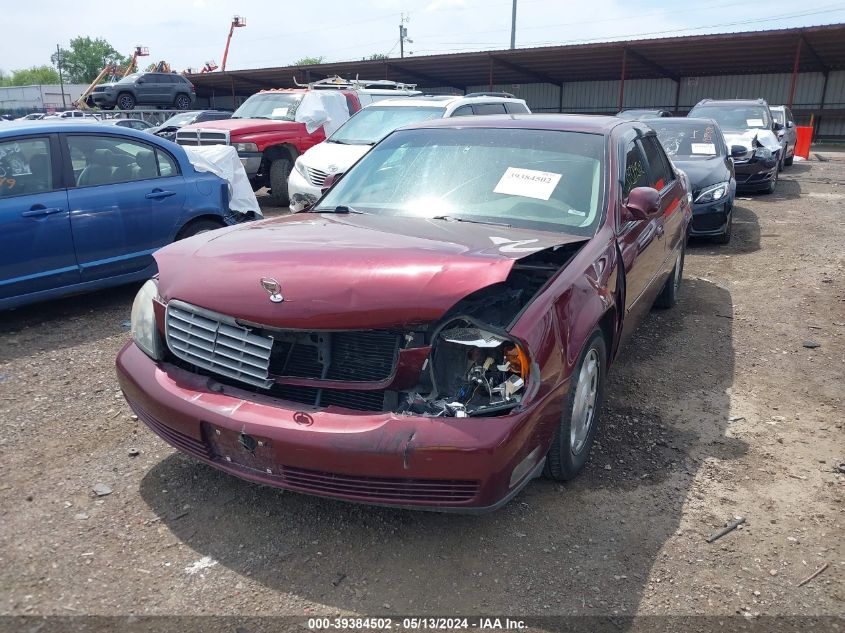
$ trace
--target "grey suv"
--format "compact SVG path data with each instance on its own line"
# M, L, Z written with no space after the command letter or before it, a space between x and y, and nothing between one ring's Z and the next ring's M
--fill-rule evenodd
M135 73L127 76L117 82L102 84L95 87L91 97L95 105L105 109L113 109L116 105L119 110L132 110L136 105L150 105L164 108L171 107L183 110L188 110L196 99L195 87L182 74L149 72L147 73Z

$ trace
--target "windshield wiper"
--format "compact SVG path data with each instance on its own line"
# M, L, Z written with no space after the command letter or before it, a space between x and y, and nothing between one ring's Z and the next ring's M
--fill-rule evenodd
M429 219L437 220L452 221L491 225L511 228L511 224L504 223L480 220L466 218L446 215L440 215L438 216L434 216Z
M339 205L332 209L312 209L308 211L311 213L332 213L345 214L349 213L358 214L364 214L364 212L353 208L349 206L345 205Z

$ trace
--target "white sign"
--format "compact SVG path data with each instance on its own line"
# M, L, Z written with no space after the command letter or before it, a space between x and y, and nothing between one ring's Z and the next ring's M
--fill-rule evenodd
M272 110L271 117L283 117L287 116L289 108L287 107L277 107Z
M764 123L762 119L747 119L746 123L750 127L764 127Z
M495 193L515 195L543 200L548 200L561 178L561 174L520 168L509 167L505 172L494 189Z
M691 143L691 150L693 154L701 154L714 155L716 154L715 145L711 143Z

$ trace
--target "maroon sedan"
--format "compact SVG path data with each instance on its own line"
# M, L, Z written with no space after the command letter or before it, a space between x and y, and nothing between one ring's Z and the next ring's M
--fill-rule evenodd
M621 343L652 306L672 307L681 281L687 230L691 215L686 177L672 167L653 131L638 122L608 117L534 115L437 120L398 130L374 147L307 212L217 231L178 242L156 253L160 276L142 287L132 308L132 340L116 359L120 384L131 407L152 430L176 448L226 472L262 484L341 499L394 506L468 511L499 508L539 474L567 481L585 466L595 434L607 370Z

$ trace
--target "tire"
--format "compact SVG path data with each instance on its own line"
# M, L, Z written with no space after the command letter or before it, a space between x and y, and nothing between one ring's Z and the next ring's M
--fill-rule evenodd
M770 182L766 189L763 190L763 193L767 194L771 194L775 192L777 184L778 178L778 170L775 170L773 179Z
M778 164L778 172L782 172L784 168L785 160L785 149L784 152Z
M661 309L668 309L676 306L679 290L682 282L683 274L683 268L685 256L685 241L680 252L670 275L660 293L654 302L654 306Z
M203 233L215 230L223 227L223 224L212 220L198 220L188 224L177 234L176 241L194 236Z
M596 328L591 334L581 353L573 371L569 392L565 399L560 424L557 429L547 456L544 471L546 477L559 481L568 481L574 478L584 467L588 461L596 430L604 393L604 384L607 365L607 346L600 328Z
M190 108L191 104L191 100L186 94L180 94L176 96L174 102L175 108L179 110L186 110Z
M727 244L730 242L732 231L732 209L728 212L727 221L727 225L725 231L720 235L714 236L712 239L713 242L717 244Z
M122 110L133 110L135 106L136 102L134 96L129 93L122 93L118 95L116 102L117 107Z
M788 167L793 165L794 159L794 153L793 156L787 157L784 161L784 165Z
M272 203L276 206L285 207L289 206L288 181L291 169L291 161L288 159L277 159L272 162L270 170L270 195Z

